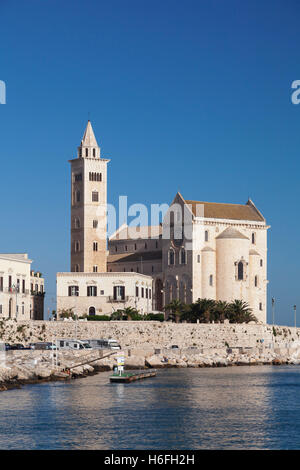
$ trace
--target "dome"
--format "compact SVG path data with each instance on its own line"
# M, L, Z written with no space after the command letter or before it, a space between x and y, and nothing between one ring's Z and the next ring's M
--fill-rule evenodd
M236 229L231 227L227 227L222 233L215 238L218 239L245 239L249 240L249 238L244 235Z

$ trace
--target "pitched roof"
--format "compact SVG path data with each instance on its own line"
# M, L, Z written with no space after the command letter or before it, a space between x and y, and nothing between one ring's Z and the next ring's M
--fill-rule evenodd
M132 240L141 239L158 238L162 233L162 225L154 226L132 226L128 227L125 223L109 238L110 241L119 240Z
M86 147L98 147L98 146L93 130L90 120L89 119L85 130L84 135L81 142L81 146Z
M157 260L161 260L162 258L162 252L161 250L157 250L155 251L138 252L132 253L128 253L118 254L108 255L107 261L108 263L131 262L152 261Z
M192 211L195 216L207 218L224 219L240 220L255 221L264 222L265 220L261 213L257 209L252 201L250 199L245 205L239 204L217 203L199 201L189 200L185 200L186 204L190 205Z

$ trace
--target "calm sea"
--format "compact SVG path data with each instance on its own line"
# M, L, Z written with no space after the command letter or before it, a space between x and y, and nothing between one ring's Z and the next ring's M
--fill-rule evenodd
M109 372L67 383L62 382L27 386L20 389L0 393L0 449L173 449L298 449L300 445L300 366L260 366L208 369L178 369L160 370L157 377L126 385L109 383Z

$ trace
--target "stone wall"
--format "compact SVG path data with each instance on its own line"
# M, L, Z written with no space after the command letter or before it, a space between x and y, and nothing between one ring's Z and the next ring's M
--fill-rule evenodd
M249 347L270 346L274 341L274 346L278 348L295 347L300 346L300 328L278 326L274 326L274 334L272 325L244 324L183 324L152 322L121 322L60 321L56 322L44 321L6 321L0 320L0 341L27 344L38 341L50 341L54 338L76 338L80 339L97 338L113 338L119 341L123 348L168 348L172 345L176 345L180 348L188 348L192 347L203 348Z

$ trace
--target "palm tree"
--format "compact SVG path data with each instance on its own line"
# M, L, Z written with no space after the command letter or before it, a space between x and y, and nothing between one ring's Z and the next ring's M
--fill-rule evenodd
M215 301L211 299L199 299L195 302L186 307L185 311L182 316L182 319L195 323L198 319L202 323L208 323L214 319L213 314L215 305Z
M220 301L215 301L215 304L213 310L213 316L214 321L221 322L222 324L227 317L228 317L230 303L229 305L228 302L219 300Z
M117 320L122 320L123 318L123 311L119 309L115 311L111 314L111 319L112 321Z
M247 303L241 300L236 300L228 305L228 316L227 318L229 319L230 323L248 323L251 321L257 322L257 318L253 315L252 310Z
M129 321L139 319L139 314L138 310L132 307L126 307L123 311L123 315L125 315Z
M166 311L170 311L171 312L168 317L173 321L175 320L176 323L178 323L184 308L184 307L181 301L176 299L173 299L169 304L164 307L165 312Z

